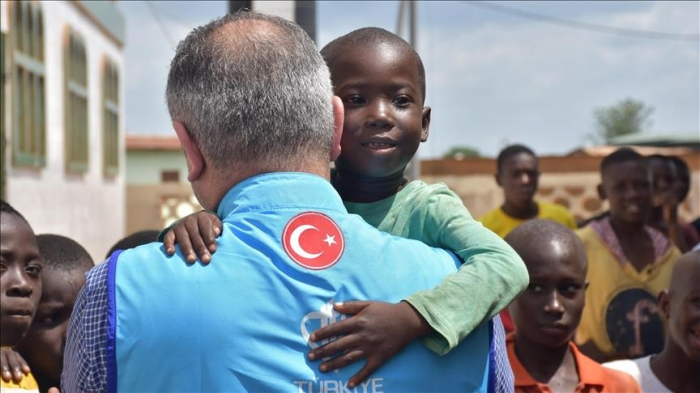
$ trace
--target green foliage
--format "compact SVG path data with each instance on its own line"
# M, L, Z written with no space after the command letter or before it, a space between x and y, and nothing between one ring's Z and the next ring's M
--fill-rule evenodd
M631 98L627 98L612 106L596 108L593 113L597 130L589 136L595 143L609 143L611 139L618 136L639 133L646 131L651 125L650 117L654 110L653 107L649 106L642 102Z
M455 159L459 160L467 158L481 157L480 152L476 149L471 147L465 146L457 146L452 148L448 152L443 155L443 158L450 159Z

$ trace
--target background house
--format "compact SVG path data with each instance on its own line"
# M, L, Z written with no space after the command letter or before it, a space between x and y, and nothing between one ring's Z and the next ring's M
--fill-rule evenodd
M156 136L128 135L126 139L126 233L131 233L142 230L153 229L159 230L169 225L177 219L201 209L187 180L187 166L178 139L174 136Z
M3 86L2 93L2 148L0 152L2 187L2 196L26 217L37 233L54 233L69 236L84 246L96 260L101 260L107 251L124 234L124 150L123 146L124 102L124 57L125 19L116 2L72 1L1 1L0 6L0 29L2 33Z

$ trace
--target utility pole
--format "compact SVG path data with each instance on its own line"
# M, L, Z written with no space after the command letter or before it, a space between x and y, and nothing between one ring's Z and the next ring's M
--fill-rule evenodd
M397 36L402 36L406 10L408 11L409 33L408 43L417 51L417 34L416 30L417 12L417 6L415 1L407 0L401 0L399 3L399 7L396 30ZM420 160L418 150L408 165L405 174L409 180L416 180L420 178Z

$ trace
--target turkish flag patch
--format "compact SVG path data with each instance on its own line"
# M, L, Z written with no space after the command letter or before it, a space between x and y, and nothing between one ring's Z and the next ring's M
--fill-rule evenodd
M288 256L295 262L306 269L321 270L329 268L339 261L343 253L345 244L341 230L331 218L318 212L305 212L295 216L285 226L282 237L283 247Z

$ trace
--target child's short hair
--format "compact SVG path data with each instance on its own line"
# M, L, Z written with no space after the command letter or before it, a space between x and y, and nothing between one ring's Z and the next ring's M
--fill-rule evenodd
M497 168L498 172L500 172L505 161L512 156L522 153L526 153L531 155L537 159L537 156L533 150L521 144L514 144L508 146L502 150L499 154L497 158Z
M7 214L12 214L20 218L26 223L28 224L28 221L24 218L22 214L21 214L8 203L4 200L0 198L0 212L9 213Z
M156 230L141 230L133 233L127 236L120 240L115 244L112 247L108 252L106 257L109 258L111 254L118 250L124 250L134 248L139 246L157 241L160 231Z
M39 251L44 259L46 268L54 270L59 270L69 272L73 270L87 265L91 266L95 264L88 252L79 244L73 240L64 236L53 234L42 234L36 236Z
M328 67L332 69L333 65L339 54L343 53L349 49L369 44L373 45L382 44L388 44L397 46L404 50L409 52L415 58L418 68L420 89L423 103L425 102L426 92L426 86L425 71L423 63L419 55L411 45L399 36L384 29L375 27L368 27L355 30L332 41L322 48L320 52L326 62Z
M670 157L665 155L659 154L653 154L651 155L645 157L647 158L645 158L647 161L648 162L655 160L656 160L668 163L669 165L671 164L670 159Z
M622 147L607 156L601 161L600 170L601 175L603 175L611 165L617 164L630 161L637 161L645 163L645 158L640 154L634 150L630 148L626 147Z
M690 173L690 169L687 163L683 159L679 157L674 155L675 156L667 156L670 161L676 166L676 168L682 170L678 173L681 177L682 176L688 180L689 178Z

